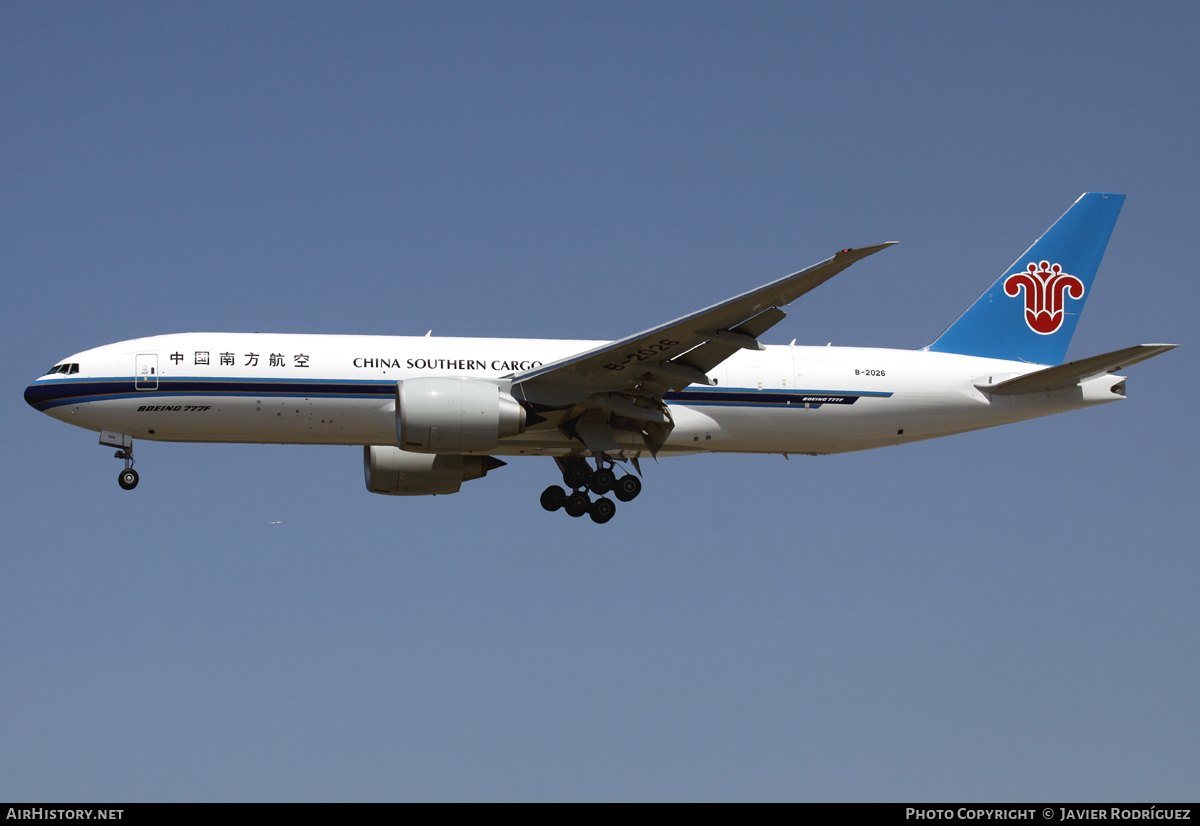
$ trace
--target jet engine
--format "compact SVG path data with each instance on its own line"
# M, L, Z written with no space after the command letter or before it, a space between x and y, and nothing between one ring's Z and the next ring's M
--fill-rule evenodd
M462 482L484 477L489 470L504 466L505 463L491 456L469 456L450 454L419 454L405 451L393 446L364 446L364 474L368 491L389 495L426 495L449 494L459 492Z
M432 377L397 381L396 398L396 419L398 444L403 450L418 453L461 453L492 450L500 439L524 432L526 424L525 409L496 383L468 378Z

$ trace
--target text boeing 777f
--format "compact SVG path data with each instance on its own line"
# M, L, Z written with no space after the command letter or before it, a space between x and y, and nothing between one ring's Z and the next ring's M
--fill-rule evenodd
M446 494L504 464L496 456L553 456L567 489L553 484L540 496L543 507L606 523L616 510L607 493L627 502L641 491L639 458L710 452L829 454L893 445L994 426L1122 399L1126 380L1110 374L1175 346L1148 343L1064 364L1064 356L1124 199L1122 194L1086 193L932 344L919 351L762 345L758 338L786 316L782 308L846 268L891 244L842 250L826 261L698 312L616 341L195 333L155 336L102 346L64 359L25 389L27 403L55 418L97 432L125 463L118 480L126 490L136 486L132 440L363 445L366 483L371 492L398 495ZM618 475L614 468L628 460L637 472Z

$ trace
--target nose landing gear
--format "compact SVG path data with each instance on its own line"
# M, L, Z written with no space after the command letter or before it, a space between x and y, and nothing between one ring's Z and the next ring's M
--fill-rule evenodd
M116 451L114 458L124 460L125 468L118 475L118 483L121 488L125 490L132 490L137 486L139 479L137 471L133 469L134 462L132 444L124 449Z
M124 468L118 475L118 485L125 490L132 490L138 485L139 475L133 468L135 462L133 454L133 440L130 435L106 431L102 431L99 443L103 446L115 446L119 448L115 453L113 457L124 461Z
M641 492L642 482L635 476L628 474L618 479L613 469L614 462L602 453L596 459L596 470L592 469L583 458L558 459L565 484L573 490L569 495L563 487L553 485L545 489L541 495L540 502L544 509L552 512L563 508L570 517L582 517L586 512L596 524L605 524L615 515L616 504L602 495L612 491L619 501L629 502ZM589 491L602 497L592 501L588 495Z

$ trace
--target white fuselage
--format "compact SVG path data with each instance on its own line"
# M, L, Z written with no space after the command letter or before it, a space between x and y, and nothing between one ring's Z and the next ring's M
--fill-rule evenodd
M25 392L31 404L55 418L90 430L123 433L138 439L165 441L369 445L397 445L395 387L398 380L436 376L498 378L520 373L594 347L602 342L556 340L210 333L187 333L128 340L86 351L65 360L79 366L77 373L44 375ZM836 453L910 442L1022 420L1120 399L1119 377L1106 375L1051 393L993 396L976 388L1037 370L1037 365L936 352L791 345L739 352L709 373L713 386L695 385L666 397L675 426L661 454L712 452ZM496 455L559 455L583 451L582 445L552 426L533 427L486 452ZM634 434L620 434L619 459L646 453L646 447Z

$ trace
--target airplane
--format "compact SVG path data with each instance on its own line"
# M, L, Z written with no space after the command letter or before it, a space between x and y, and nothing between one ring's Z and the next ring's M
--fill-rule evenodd
M606 523L620 502L632 501L642 489L640 459L700 453L834 454L925 440L1125 399L1126 378L1113 373L1176 347L1170 344L1142 344L1063 364L1064 358L1125 197L1110 193L1085 193L936 340L919 350L761 344L760 338L786 316L783 308L850 266L895 242L844 249L818 264L665 324L614 341L221 333L169 334L118 342L71 355L27 386L24 396L28 404L52 417L96 432L124 463L117 482L128 491L138 486L132 441L362 445L365 481L369 492L399 496L449 494L507 464L498 457L545 456L555 460L564 484L548 486L539 497L542 508Z

